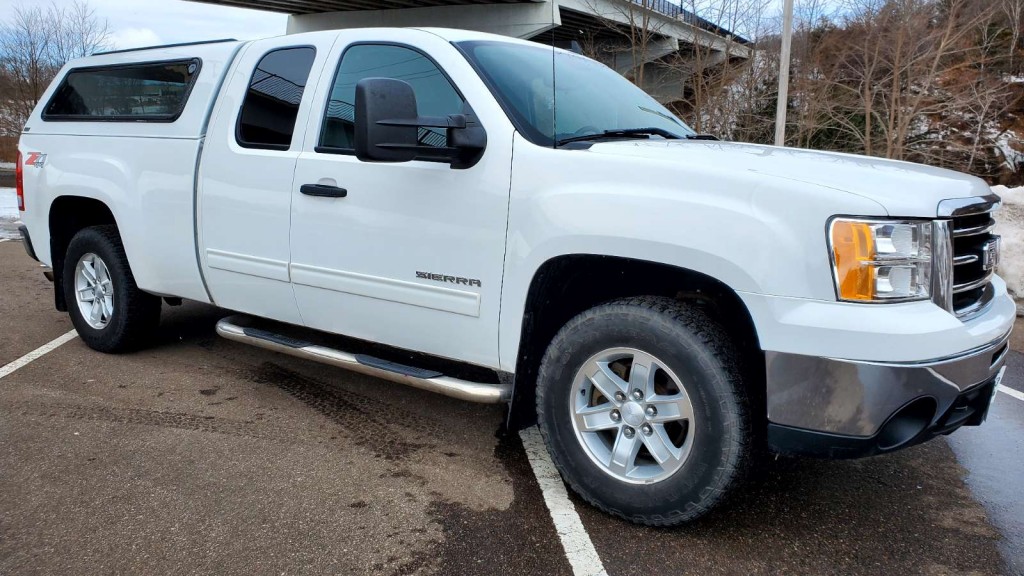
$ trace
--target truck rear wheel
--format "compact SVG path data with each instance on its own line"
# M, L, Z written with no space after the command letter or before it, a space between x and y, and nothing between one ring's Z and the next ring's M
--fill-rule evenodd
M96 226L81 230L72 238L66 255L63 272L63 284L70 317L79 335L88 346L99 351L113 353L137 349L145 344L158 325L161 305L160 299L139 289L131 272L116 226Z
M615 301L584 312L565 325L551 343L542 362L537 387L539 424L555 466L572 488L591 504L606 512L641 524L667 526L694 520L715 506L743 474L750 458L750 431L737 356L725 331L699 308L666 298L644 297Z

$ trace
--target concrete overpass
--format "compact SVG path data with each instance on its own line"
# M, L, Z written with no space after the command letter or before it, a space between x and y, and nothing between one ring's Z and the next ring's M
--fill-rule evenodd
M470 29L526 39L578 50L603 61L627 77L638 79L645 89L663 102L678 100L684 92L689 75L705 67L751 57L751 49L748 41L715 24L688 12L666 0L191 0L200 2L288 13L287 33L295 33L331 29L385 26L426 26ZM642 49L629 41L638 34L643 35Z

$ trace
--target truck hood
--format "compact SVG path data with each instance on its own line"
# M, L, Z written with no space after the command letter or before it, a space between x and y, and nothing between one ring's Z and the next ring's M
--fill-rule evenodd
M667 163L679 171L720 167L723 180L735 180L737 185L751 188L750 184L766 177L784 179L853 194L877 202L892 217L936 217L939 202L946 199L988 195L992 191L981 179L954 171L911 163L857 155L738 143L689 140L652 141L621 141L596 143L588 151L592 153L642 158Z

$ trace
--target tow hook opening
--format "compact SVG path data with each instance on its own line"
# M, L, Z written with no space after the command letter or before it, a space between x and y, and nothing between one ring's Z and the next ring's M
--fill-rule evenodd
M920 435L929 425L936 415L937 405L935 400L930 397L921 397L909 403L892 415L877 435L878 448L883 451L892 450L910 442Z

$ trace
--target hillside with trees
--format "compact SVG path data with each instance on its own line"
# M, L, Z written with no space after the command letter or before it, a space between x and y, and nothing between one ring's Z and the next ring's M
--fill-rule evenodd
M786 145L856 153L941 166L979 175L993 184L1024 185L1024 0L847 0L839 5L825 0L798 0L793 45ZM780 47L778 17L764 0L682 0L695 13L756 40L756 56L750 61L730 61L717 66L699 66L677 109L696 129L731 140L772 143L774 134ZM695 57L699 63L701 47L694 47Z

